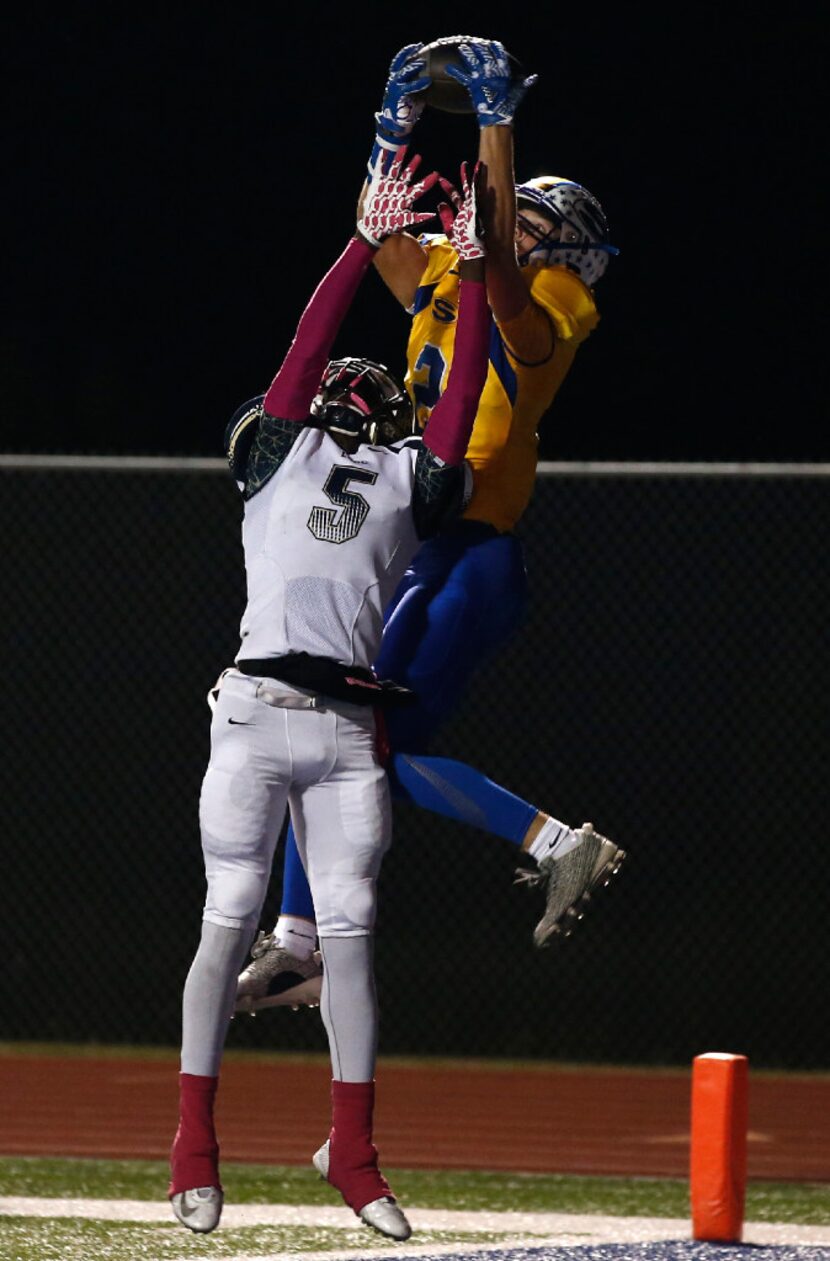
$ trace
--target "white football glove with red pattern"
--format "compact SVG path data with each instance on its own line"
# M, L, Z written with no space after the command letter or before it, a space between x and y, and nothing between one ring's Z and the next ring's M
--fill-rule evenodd
M467 165L465 161L460 168L461 192L447 180L440 176L440 185L451 199L455 212L449 204L443 202L437 209L445 233L461 260L468 261L483 258L486 252L484 240L485 234L478 203L485 185L486 169L481 162L477 162L472 174L472 178L468 178Z
M416 154L405 168L403 164L406 154L406 146L400 146L393 155L382 149L378 154L366 186L357 223L357 231L373 247L378 248L384 239L409 227L434 218L434 213L418 212L413 209L414 202L433 186L439 177L434 171L414 185L412 181L421 161L421 157Z

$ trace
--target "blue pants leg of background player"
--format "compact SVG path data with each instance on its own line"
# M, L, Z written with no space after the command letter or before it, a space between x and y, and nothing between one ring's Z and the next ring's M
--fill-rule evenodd
M392 758L388 769L394 796L521 845L538 808L505 790L476 769L456 760L429 756L426 752L437 730L456 708L475 671L503 647L523 620L528 595L521 543L514 535L501 534L483 523L464 521L421 547L387 611L383 640L376 668L379 677L390 678L412 688L418 696L417 704L388 711L386 718ZM285 853L285 868L281 915L314 920L313 905L292 832L289 827Z

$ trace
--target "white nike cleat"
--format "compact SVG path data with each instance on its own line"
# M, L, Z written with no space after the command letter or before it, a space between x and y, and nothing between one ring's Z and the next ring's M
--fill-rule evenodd
M215 1187L202 1187L175 1194L170 1198L174 1215L184 1226L197 1233L208 1233L217 1227L221 1216L224 1198L222 1191Z
M319 1006L323 972L320 953L315 951L307 960L300 959L277 943L273 934L260 933L251 950L252 961L239 976L237 987L236 1013L254 1014L261 1009L283 1005L298 1009L300 1005Z
M327 1139L323 1145L315 1152L312 1158L312 1164L322 1179L328 1181L330 1153L330 1140Z
M599 887L607 885L626 857L625 852L612 842L594 831L592 824L586 823L574 833L579 839L578 843L559 858L548 857L541 860L536 871L520 870L515 881L531 887L541 887L545 890L546 905L545 912L534 931L533 937L536 947L543 947L555 935L568 937L584 913L592 892Z
M412 1233L412 1229L405 1215L393 1197L385 1196L368 1203L360 1209L358 1215L365 1223L382 1235L401 1241L408 1239ZM327 1140L312 1158L313 1166L324 1180L328 1181L330 1140Z
M387 1196L378 1199L367 1204L360 1210L359 1215L364 1222L380 1234L401 1241L408 1239L412 1233L412 1229L405 1215L398 1205L395 1199Z

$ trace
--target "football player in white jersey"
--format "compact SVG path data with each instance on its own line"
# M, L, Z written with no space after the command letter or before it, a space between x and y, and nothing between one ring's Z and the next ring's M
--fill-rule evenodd
M476 189L484 172L468 181L450 232L460 260L461 298L454 360L449 383L421 439L388 442L409 408L406 396L381 367L363 359L327 362L333 339L383 239L432 215L415 213L413 203L438 177L412 182L419 158L403 167L404 149L378 157L359 216L356 233L314 293L280 369L266 394L239 410L231 426L227 455L244 500L243 540L248 594L235 666L224 674L212 721L210 758L201 793L200 820L207 887L201 940L184 986L179 1125L173 1146L169 1194L176 1217L193 1231L206 1232L218 1225L223 1202L213 1111L223 1047L234 1004L237 974L257 928L281 824L290 805L300 852L313 892L325 978L320 1002L332 1061L332 1130L313 1162L363 1221L391 1238L406 1239L411 1229L380 1171L372 1137L377 1021L372 949L377 876L390 836L389 790L377 749L375 706L406 701L406 690L376 679L371 669L380 645L384 610L417 547L463 508L467 475L464 457L486 372L490 320L485 291L482 234L476 212Z

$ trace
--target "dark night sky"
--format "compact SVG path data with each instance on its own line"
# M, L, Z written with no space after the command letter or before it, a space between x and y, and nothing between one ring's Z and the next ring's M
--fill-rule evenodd
M3 336L4 389L3 450L219 454L225 422L237 404L268 385L309 293L348 237L389 60L401 44L464 30L499 38L539 79L517 117L517 175L557 172L582 181L601 198L622 252L597 289L603 321L580 355L542 431L542 455L550 459L827 459L821 334L826 296L819 265L828 228L816 193L827 152L817 89L827 63L819 7L790 5L763 19L760 6L669 8L657 23L619 5L607 16L585 16L585 6L511 5L503 21L481 20L481 6L278 4L117 8L74 6L57 15L30 9L6 35L7 142L6 251L11 293ZM369 354L400 372L408 320L371 274L336 344L335 353ZM413 147L452 177L461 158L475 154L477 131L473 120L426 111Z

